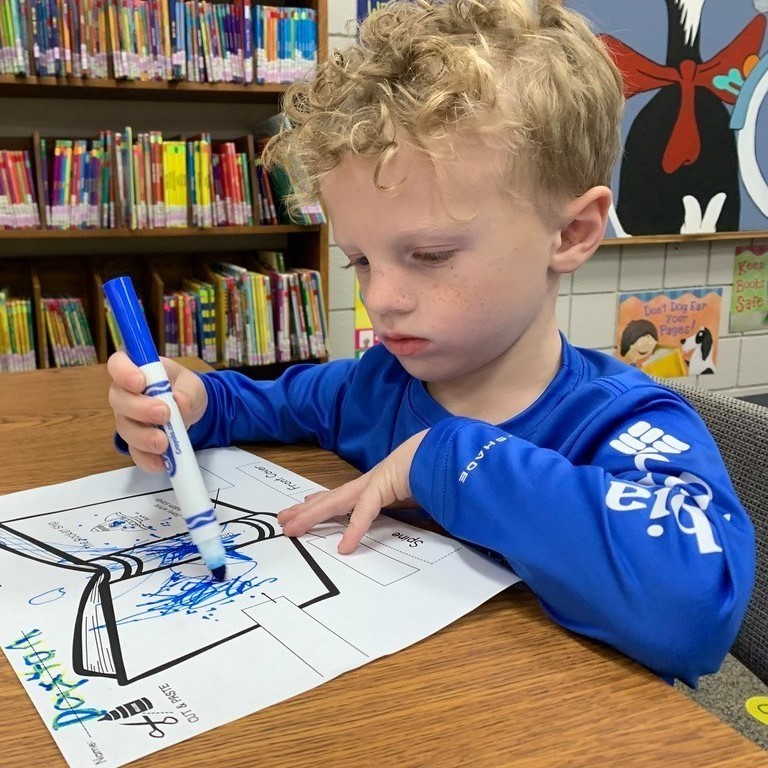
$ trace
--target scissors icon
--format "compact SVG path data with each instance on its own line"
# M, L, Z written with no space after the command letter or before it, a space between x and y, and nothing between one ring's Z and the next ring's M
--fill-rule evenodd
M129 723L121 723L121 725L130 726L149 726L150 728L148 735L154 738L162 738L166 734L157 726L162 725L170 725L178 723L178 719L173 716L166 717L161 720L152 720L148 715L142 715L142 721Z

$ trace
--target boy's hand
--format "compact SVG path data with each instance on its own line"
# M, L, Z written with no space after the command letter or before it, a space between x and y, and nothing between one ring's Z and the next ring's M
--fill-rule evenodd
M161 456L168 446L167 436L155 425L168 422L170 416L168 406L156 398L142 394L146 384L144 375L122 350L109 357L107 368L112 380L109 391L109 403L115 414L116 432L128 443L130 455L138 466L146 471L161 471L165 469ZM207 393L198 376L170 359L161 358L185 425L189 427L201 418L207 406Z
M404 442L385 459L364 475L333 490L320 492L310 495L304 502L281 511L278 516L278 521L283 527L284 533L289 536L300 536L316 525L333 517L352 513L349 522L337 549L342 555L353 552L382 508L411 498L409 478L412 461L416 451L428 430L416 434Z

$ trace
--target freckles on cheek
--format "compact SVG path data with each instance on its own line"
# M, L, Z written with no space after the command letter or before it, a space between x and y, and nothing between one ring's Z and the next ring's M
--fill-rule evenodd
M461 308L463 309L484 306L487 300L485 293L472 284L467 284L456 286L445 295L445 301L457 309Z

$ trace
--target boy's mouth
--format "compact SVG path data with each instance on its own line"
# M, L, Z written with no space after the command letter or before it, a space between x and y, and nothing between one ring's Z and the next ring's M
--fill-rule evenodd
M422 353L430 343L427 339L397 334L391 335L384 335L380 337L383 344L394 355L400 357L404 357L416 355Z

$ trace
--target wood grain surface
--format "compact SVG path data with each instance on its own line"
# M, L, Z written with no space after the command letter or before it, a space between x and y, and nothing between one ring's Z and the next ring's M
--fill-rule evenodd
M768 764L766 753L644 669L610 649L566 632L545 616L531 592L518 584L425 641L338 677L310 691L132 763L135 768L310 768L375 767L531 766L755 766ZM53 483L130 465L112 449L112 414L107 402L108 377L103 365L86 368L0 375L0 494ZM5 768L63 768L66 764L6 659L0 656L0 767ZM246 448L331 488L356 476L357 472L331 454L309 446L280 447L259 445ZM243 676L244 685L259 686L261 660L255 657Z

